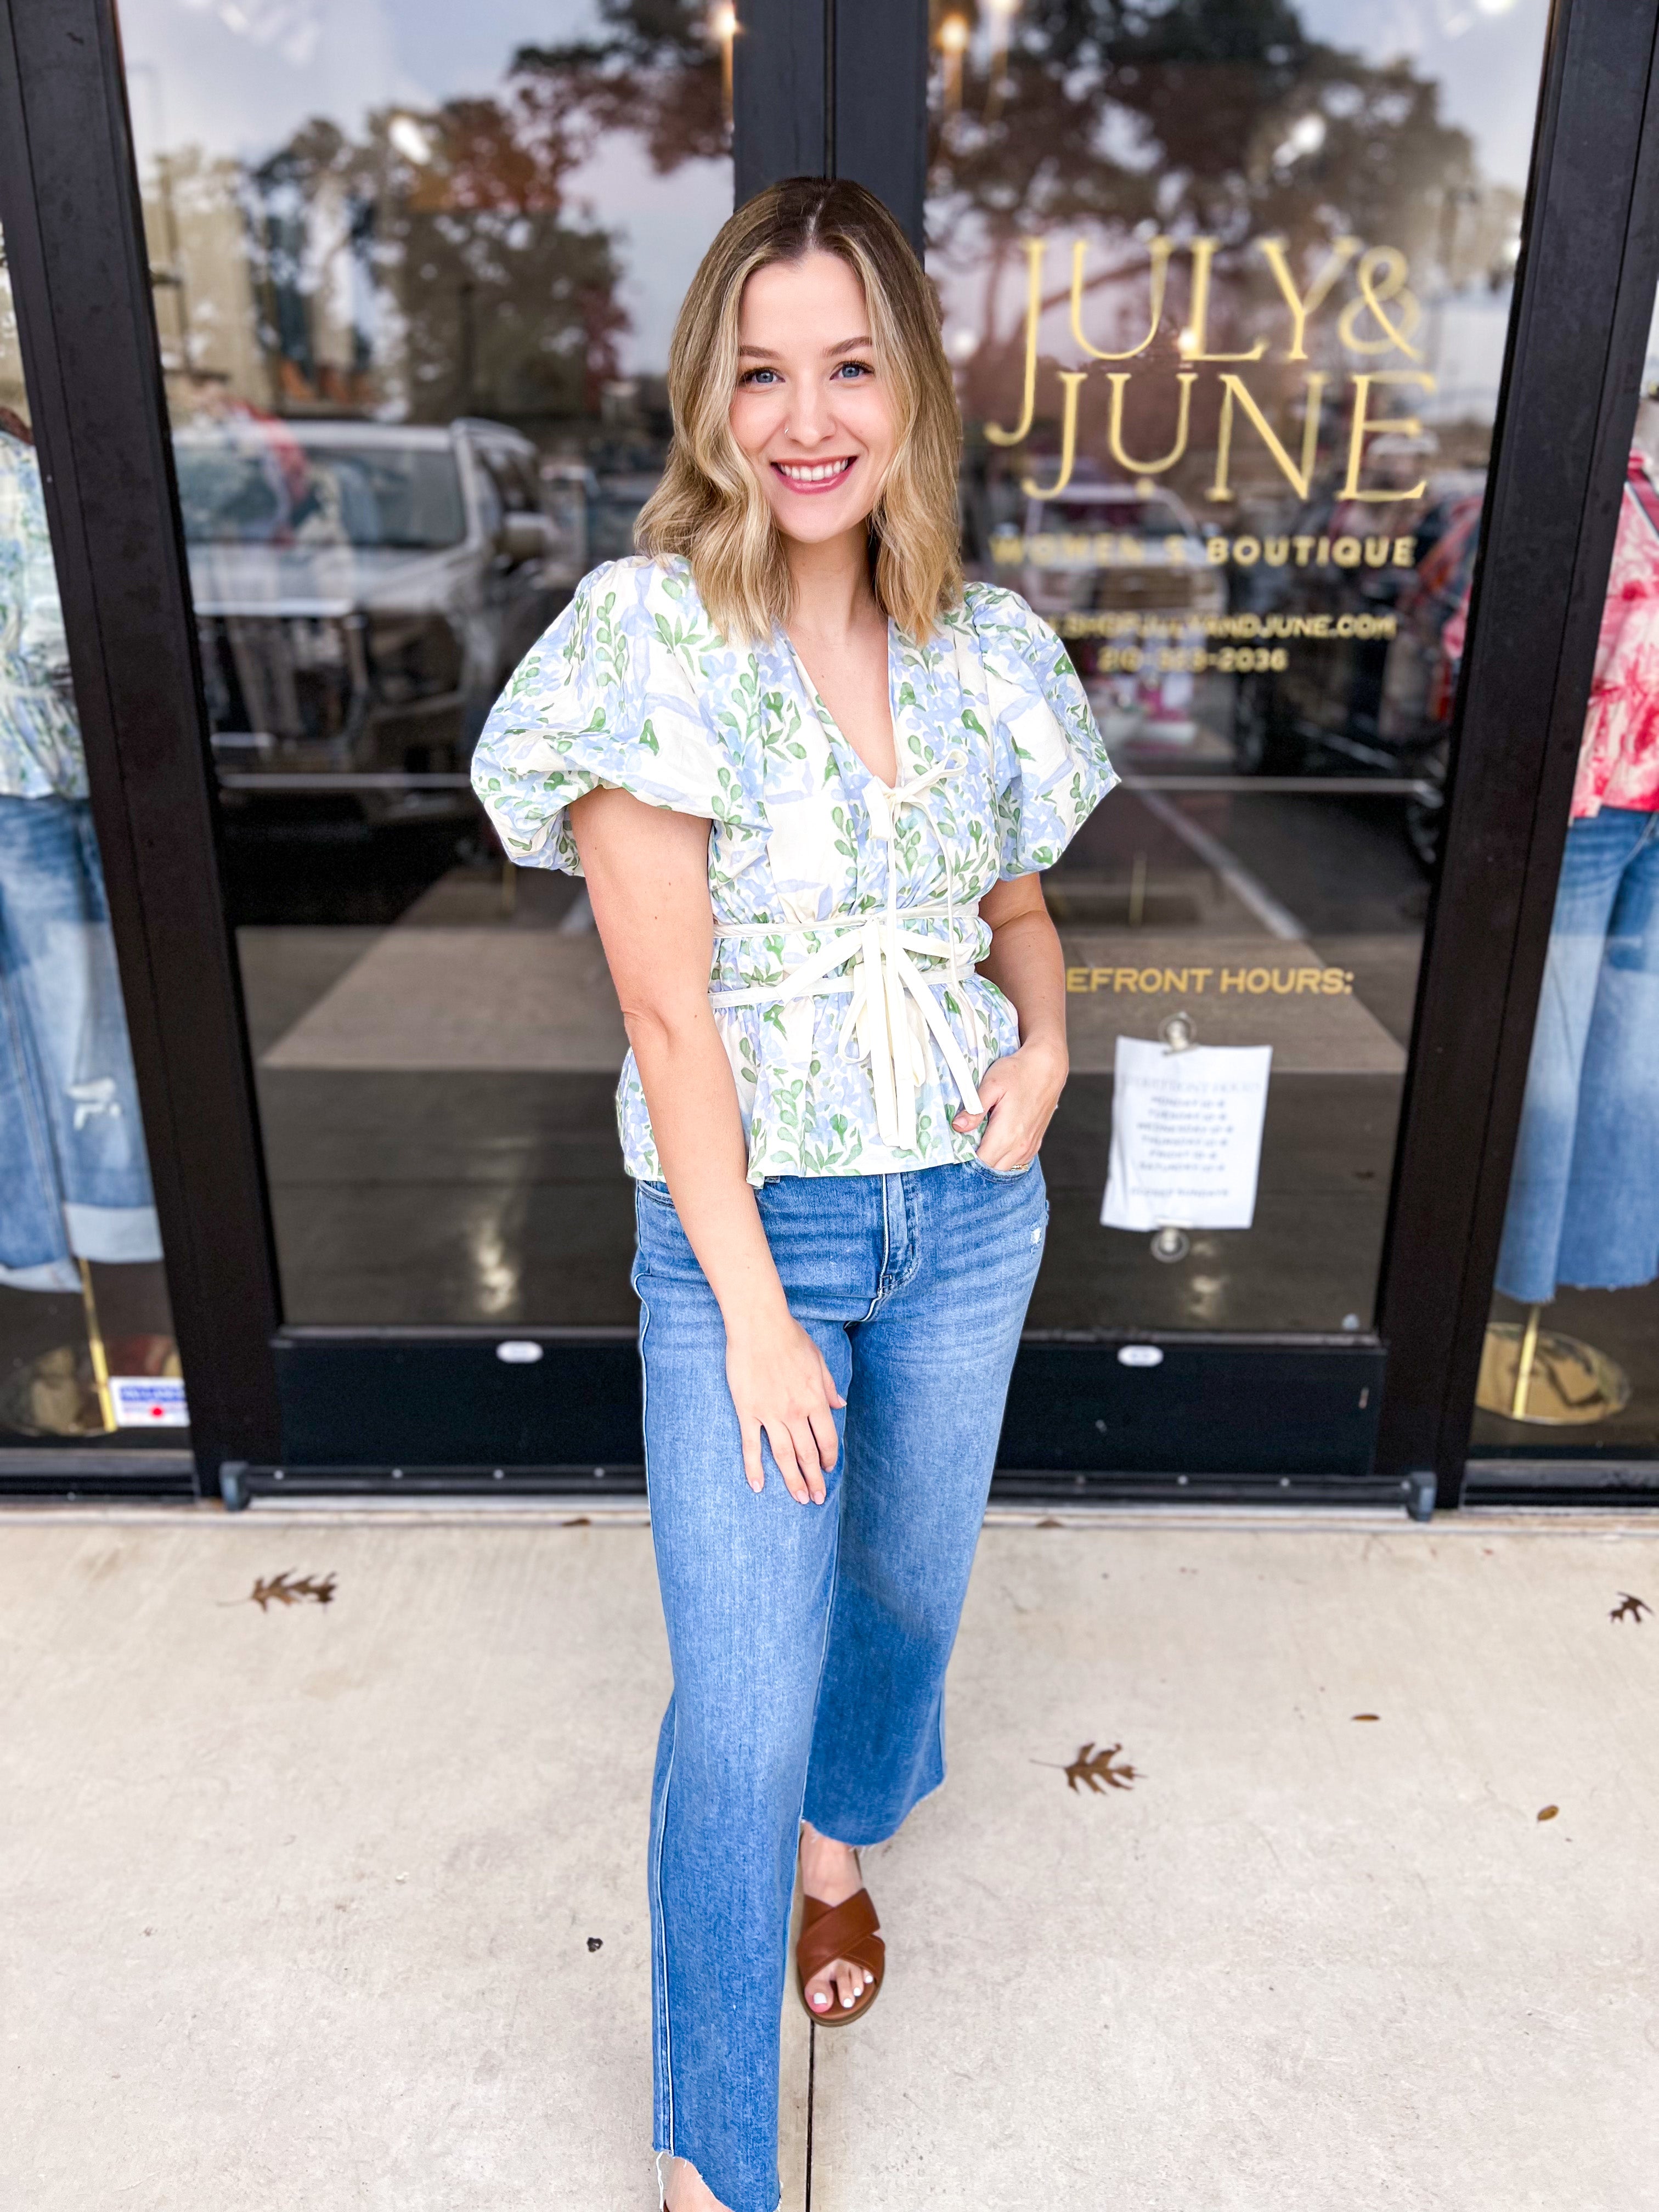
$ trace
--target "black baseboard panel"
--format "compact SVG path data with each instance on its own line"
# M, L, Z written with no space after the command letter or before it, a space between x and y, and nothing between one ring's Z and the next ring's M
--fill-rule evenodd
M1523 1459L1474 1458L1467 1464L1460 1503L1469 1507L1659 1507L1659 1459L1621 1460L1613 1457L1542 1455Z
M1340 1482L1371 1477L1385 1367L1384 1349L1368 1339L1263 1340L1195 1334L1027 1340L1015 1365L999 1461L1006 1468L1105 1477L1258 1479Z
M56 1500L65 1502L194 1502L199 1495L195 1461L188 1451L149 1448L127 1449L65 1444L56 1447L0 1447L0 1501Z
M1383 1349L1370 1339L1253 1340L1195 1335L1028 1340L1014 1370L1000 1455L999 1497L1166 1495L1284 1498L1355 1496L1351 1486L1370 1482L1385 1364ZM591 1485L637 1490L642 1458L639 1362L631 1332L525 1334L520 1336L398 1332L378 1334L291 1331L276 1340L286 1493L399 1483L406 1493L482 1488L565 1495ZM276 1480L275 1465L248 1478L257 1487ZM1376 1496L1402 1494L1397 1470Z
M350 1468L483 1471L581 1469L591 1480L595 1468L639 1467L641 1462L640 1361L633 1333L503 1333L501 1337L401 1332L362 1335L321 1332L285 1333L276 1343L285 1474Z

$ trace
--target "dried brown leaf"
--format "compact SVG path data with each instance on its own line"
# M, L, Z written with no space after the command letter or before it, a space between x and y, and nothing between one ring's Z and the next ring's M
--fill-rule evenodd
M1080 1784L1096 1795L1104 1787L1128 1790L1138 1778L1138 1771L1131 1764L1113 1765L1122 1747L1118 1742L1097 1751L1092 1740L1080 1747L1073 1761L1064 1768L1069 1789L1075 1792Z
M1362 1723L1376 1723L1381 1718L1378 1714L1370 1712L1355 1713L1351 1717L1352 1721Z
M274 1577L256 1580L249 1599L265 1612L273 1601L285 1607L307 1601L325 1606L333 1602L337 1578L332 1571L324 1577L295 1577L289 1570Z
M1552 1820L1559 1815L1559 1807L1552 1803L1541 1808L1536 1814L1536 1821L1540 1822Z
M1622 1591L1619 1593L1620 1603L1610 1611L1609 1620L1616 1623L1626 1618L1639 1624L1644 1616L1652 1611L1652 1607L1638 1596Z

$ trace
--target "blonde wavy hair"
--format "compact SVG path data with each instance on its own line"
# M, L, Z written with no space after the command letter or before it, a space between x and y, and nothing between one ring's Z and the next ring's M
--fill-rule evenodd
M637 518L635 546L650 557L684 556L710 618L729 641L742 645L768 637L788 615L792 585L782 538L762 487L732 434L728 413L738 376L739 307L745 282L758 269L822 251L840 257L860 280L877 366L895 401L896 445L869 520L872 584L882 609L913 641L926 642L940 614L961 603L962 592L957 484L962 426L933 295L921 265L895 218L875 196L852 180L797 177L770 187L746 203L726 222L700 264L678 314L671 345L667 381L675 429L663 478Z

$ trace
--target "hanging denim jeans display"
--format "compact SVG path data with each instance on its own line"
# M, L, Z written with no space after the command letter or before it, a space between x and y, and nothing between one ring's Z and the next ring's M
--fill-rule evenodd
M39 1290L77 1289L76 1256L106 1263L159 1260L161 1249L100 865L87 802L66 798L0 796L0 1282Z
M1497 1276L1503 1293L1526 1304L1547 1301L1559 1285L1601 1289L1629 1288L1659 1278L1659 812L1604 806L1599 813L1571 823L1561 873Z

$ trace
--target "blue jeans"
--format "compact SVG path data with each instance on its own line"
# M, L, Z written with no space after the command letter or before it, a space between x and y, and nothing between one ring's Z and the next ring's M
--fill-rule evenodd
M778 2034L799 1820L853 1846L884 1840L943 1778L943 1688L994 1462L1009 1376L1043 1245L1048 1209L1039 1166L1006 1175L967 1164L882 1176L780 1177L757 1194L792 1313L816 1340L848 1405L837 1419L842 1446L822 1508L794 1503L766 1449L764 1491L749 1491L726 1372L723 1320L663 1184L640 1183L636 1200L646 1450L653 1532L674 1679L656 1759L648 1870L653 1943L656 2148L689 2159L731 2212L773 2212L777 2203Z
M154 1261L161 1255L100 863L88 805L82 799L0 795L0 1278L37 1288L77 1286L70 1253L105 1261Z
M1595 1288L1628 1288L1659 1276L1659 814L1609 808L1571 824L1560 877L1498 1270L1497 1285L1507 1296L1528 1304L1549 1300L1559 1284Z

